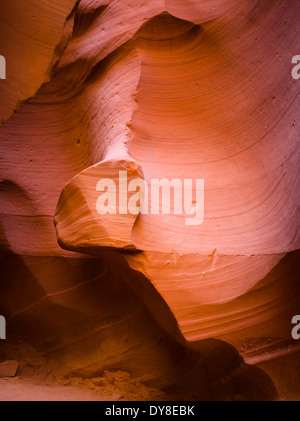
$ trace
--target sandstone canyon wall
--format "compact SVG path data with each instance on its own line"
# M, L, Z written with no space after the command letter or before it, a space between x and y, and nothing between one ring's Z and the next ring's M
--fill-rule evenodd
M1 51L7 62L7 79L1 80L0 131L1 165L0 170L1 256L0 312L7 320L8 341L0 343L1 357L20 359L22 370L30 372L29 366L49 365L53 371L66 377L99 378L106 372L122 373L150 389L143 395L133 392L129 398L210 399L300 399L299 345L291 336L291 318L300 312L299 255L299 137L300 83L291 77L292 59L300 43L299 0L157 0L140 2L125 0L2 1L0 22ZM175 198L168 213L161 213L158 197L145 205L141 193L136 213L120 212L100 215L97 203L100 195L99 180L108 179L118 183L120 172L128 174L127 181L138 180L141 186L150 185L152 180L204 180L204 212L197 225L193 216L175 212ZM201 206L192 185L191 195L195 213Z

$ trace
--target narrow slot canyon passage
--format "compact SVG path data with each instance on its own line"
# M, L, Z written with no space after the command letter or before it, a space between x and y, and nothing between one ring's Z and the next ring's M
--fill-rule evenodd
M0 107L0 262L1 266L0 313L6 320L7 339L0 342L0 390L0 399L16 393L30 400L43 387L49 387L49 396L98 400L214 400L286 400L300 396L299 346L291 336L291 319L299 310L299 136L297 124L300 102L299 89L290 77L290 65L296 42L300 41L298 0L263 1L237 0L231 4L226 0L211 1L149 0L140 5L129 0L87 1L53 0L53 11L33 0L26 10L39 38L33 37L26 25L20 29L20 48L36 57L36 67L29 73L8 51L16 35L3 31L8 76L3 86L8 102ZM106 180L118 185L120 171L127 172L127 180L179 180L184 195L184 180L192 180L191 205L199 205L195 181L203 180L203 219L197 224L187 224L196 217L183 211L175 215L175 189L170 188L170 212L163 214L160 203L154 203L157 213L99 212L98 201L104 191L98 184ZM18 361L16 378L1 379L1 362ZM11 62L24 73L24 87L20 88Z

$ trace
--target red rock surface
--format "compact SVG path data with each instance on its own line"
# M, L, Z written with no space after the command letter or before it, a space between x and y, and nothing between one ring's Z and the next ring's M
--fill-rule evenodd
M172 398L223 399L286 399L300 397L297 369L290 389L286 384L286 379L299 355L297 344L291 337L291 318L299 312L299 130L298 126L299 84L291 76L291 59L297 52L300 36L298 21L300 8L297 0L231 0L205 1L159 0L137 3L130 0L63 2L31 1L22 16L23 4L4 2L5 22L1 22L8 77L0 86L5 98L0 107L1 189L0 193L2 269L3 279L0 285L0 313L6 316L9 345L3 352L3 357L12 352L15 358L28 359L25 344L32 346L55 371L70 376L96 377L108 369L121 370ZM97 211L97 182L103 178L118 179L119 171L126 170L132 178L151 179L204 179L204 219L201 225L185 225L185 215L100 215ZM244 365L238 352L249 365Z

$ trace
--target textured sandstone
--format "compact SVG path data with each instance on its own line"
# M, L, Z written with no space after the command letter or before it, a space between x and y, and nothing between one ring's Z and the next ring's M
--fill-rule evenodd
M8 361L1 362L0 365L0 378L10 377L14 377L16 375L18 367L18 362L13 360L6 360Z
M19 71L3 84L8 99L1 113L3 119L8 117L18 102L38 93L1 126L1 244L3 253L10 253L3 260L6 281L1 286L1 307L11 324L15 338L19 336L18 325L22 326L24 340L32 342L40 351L64 360L71 354L70 370L77 366L79 373L91 375L100 368L124 364L153 381L166 374L169 383L198 367L204 377L219 378L236 357L235 352L220 345L198 340L220 338L232 344L251 361L268 360L273 342L284 349L290 338L290 319L299 309L297 274L299 239L299 84L290 77L291 59L300 40L298 22L300 7L297 1L220 0L216 1L154 0L138 4L129 0L81 0L72 14L73 1L56 2L49 15L47 30L39 29L41 43L29 45L31 54L38 53L39 61L33 72L25 73L22 91L14 88L14 76L20 84ZM126 169L132 178L205 179L205 213L203 225L187 226L183 215L99 215L96 208L98 180L102 178L117 179L119 171ZM227 355L228 359L213 374L208 355ZM37 21L42 28L48 2L36 7L39 14ZM150 360L157 354L168 363L145 363L145 349L149 350ZM28 29L26 25L21 39L25 44ZM192 384L192 374L188 374L184 382ZM7 36L7 46L15 41L12 36ZM200 380L196 387L203 388L206 381ZM194 355L202 355L200 364Z
M34 95L41 85L51 77L51 70L61 54L67 41L68 35L72 29L72 22L66 21L76 3L76 0L61 0L44 1L32 0L24 2L23 0L1 0L0 27L1 53L6 59L6 68L7 77L5 81L1 81L0 123L9 117L14 110L26 100Z

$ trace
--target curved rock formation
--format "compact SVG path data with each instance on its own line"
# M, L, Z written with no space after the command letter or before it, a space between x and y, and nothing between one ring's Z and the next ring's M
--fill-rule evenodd
M14 110L20 107L24 101L33 96L42 84L51 78L51 73L62 53L66 45L68 37L72 32L73 20L70 15L77 0L66 0L62 2L58 0L41 2L37 0L33 0L25 3L21 0L12 1L4 0L1 3L0 29L1 45L1 53L6 59L6 70L7 76L6 80L1 82L0 123L8 118Z
M42 354L68 361L68 372L91 376L110 367L122 367L174 397L188 397L195 385L198 399L274 398L275 394L266 375L254 368L244 367L233 348L209 338L222 339L234 346L249 364L261 364L279 390L288 396L283 379L268 361L287 355L291 341L291 319L299 310L299 273L297 265L299 242L299 149L297 119L300 87L291 76L291 60L300 36L298 28L299 5L296 0L233 0L204 1L158 0L135 4L129 0L107 1L80 0L71 14L74 2L63 1L63 5L51 11L49 23L59 31L41 38L49 48L40 54L40 65L35 75L29 75L25 93L13 92L13 78L6 81L7 108L0 115L6 118L16 102L31 96L44 81L37 94L1 126L1 243L7 272L1 290L0 313L7 316L12 336L33 344ZM168 214L161 214L158 202L145 202L145 188L153 179L180 180L204 180L204 217L200 224L186 225L186 214L175 213L175 198ZM140 189L129 191L124 211L101 215L97 203L106 188L98 182L109 179L118 185L120 172L128 174L125 184L137 179ZM128 213L127 202L136 201L137 213ZM194 187L192 206L199 206ZM224 360L213 368L221 354Z

